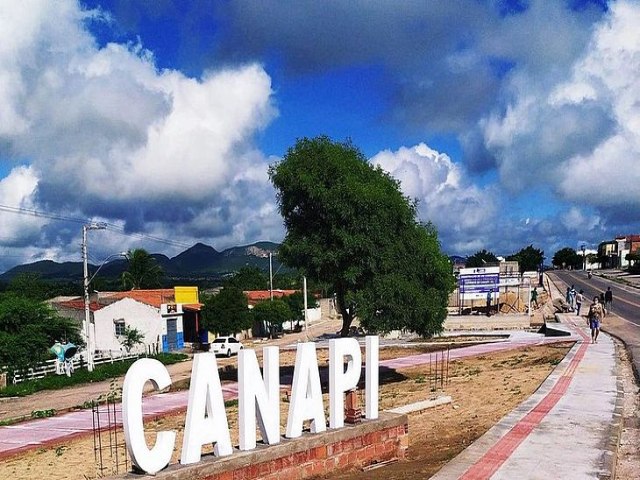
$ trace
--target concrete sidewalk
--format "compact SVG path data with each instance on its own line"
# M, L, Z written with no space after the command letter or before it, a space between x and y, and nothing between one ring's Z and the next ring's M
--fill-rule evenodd
M582 338L535 393L431 478L439 480L464 479L601 479L614 477L618 440L622 425L622 410L623 392L617 378L615 348L612 338L602 333L597 344L591 344L587 325L583 319L570 315L561 315L560 320Z

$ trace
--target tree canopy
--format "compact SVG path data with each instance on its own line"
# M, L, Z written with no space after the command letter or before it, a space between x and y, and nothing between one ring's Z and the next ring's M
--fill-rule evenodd
M583 262L582 256L577 253L575 249L569 247L565 247L557 251L556 251L553 257L552 262L553 265L559 268L575 268L579 269L582 268Z
M513 255L507 257L507 260L512 261L518 261L519 265L519 269L521 273L527 271L535 271L539 270L543 262L544 256L543 250L534 248L533 245L529 245Z
M251 311L252 315L256 322L261 323L267 326L272 337L275 331L285 322L292 319L293 315L288 304L283 300L279 299L275 299L270 301L264 301L257 303Z
M468 268L477 268L485 266L490 263L497 264L499 260L498 259L495 254L485 249L477 252L467 258L465 265Z
M284 298L284 300L288 305L291 311L291 319L299 321L304 320L304 296L302 292L298 291ZM317 302L315 298L307 291L307 308L309 309L316 308Z
M445 318L448 298L454 283L448 258L442 254L435 229L430 225L421 225L416 219L416 205L401 193L398 182L380 168L372 166L358 149L350 143L333 142L326 136L299 140L290 148L281 162L270 167L269 175L277 191L278 204L287 232L279 251L279 259L290 267L299 269L308 277L331 286L336 295L337 306L343 317L342 335L348 334L351 323L356 315L365 328L382 332L405 327L423 335L430 335L440 331Z
M6 366L10 372L19 372L35 366L50 357L48 350L56 341L67 341L77 344L83 344L79 332L79 326L70 319L59 317L49 305L30 298L12 293L5 293L0 298L0 366Z
M260 268L253 266L244 266L231 277L225 280L222 284L226 287L230 287L245 291L252 290L264 290L269 288L269 280L268 275L263 272Z
M240 289L233 287L225 287L218 294L214 295L204 296L203 301L201 326L207 330L222 335L229 335L237 333L252 327L252 321L248 305L248 299Z
M155 259L145 249L132 249L127 254L128 266L126 271L122 273L122 283L124 288L134 290L160 287L163 274L162 268L157 263Z

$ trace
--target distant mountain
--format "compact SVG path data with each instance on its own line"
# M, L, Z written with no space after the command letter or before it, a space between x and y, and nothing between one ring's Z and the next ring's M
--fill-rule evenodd
M206 272L214 270L219 258L221 254L212 247L202 243L198 243L176 256L170 260L171 270L181 272L188 272L195 273Z
M178 279L216 278L236 271L245 266L255 266L265 271L269 270L269 253L275 253L279 246L276 242L259 242L251 245L233 247L219 252L212 247L199 242L171 259L164 254L152 254L165 273L167 277ZM17 266L0 275L0 281L9 281L17 275L24 273L38 273L42 279L60 281L81 281L83 277L83 267L82 262L69 262L59 263L49 260L45 260ZM100 276L106 278L117 278L127 267L127 261L123 259L119 259L106 263L100 270ZM277 270L280 265L274 256L272 260L273 268ZM97 265L90 265L89 270L94 273L97 269Z

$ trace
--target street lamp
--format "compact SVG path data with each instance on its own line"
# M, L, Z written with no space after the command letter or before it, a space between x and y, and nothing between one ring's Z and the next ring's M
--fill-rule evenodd
M82 249L83 263L83 279L84 301L84 307L83 336L85 341L87 354L87 367L88 371L94 371L94 361L93 357L94 345L90 318L89 295L89 284L95 277L104 264L112 258L118 256L127 255L122 253L111 255L104 260L93 275L89 279L88 268L87 231L91 230L103 230L107 227L106 223L100 222L94 222L83 225Z
M581 250L583 254L583 271L586 270L586 254L585 256L586 245L584 244L581 245Z

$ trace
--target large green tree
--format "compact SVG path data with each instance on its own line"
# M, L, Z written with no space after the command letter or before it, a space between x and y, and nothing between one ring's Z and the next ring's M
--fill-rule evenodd
M163 275L163 271L154 258L145 249L132 249L127 254L128 267L126 271L122 273L122 283L124 288L135 290L160 287Z
M521 273L527 271L535 271L539 270L543 262L544 256L543 250L534 248L533 245L529 245L513 255L507 257L507 260L512 261L518 261L519 265L519 269Z
M255 305L251 312L253 317L256 322L267 326L271 336L273 337L275 333L283 323L292 319L293 315L288 304L283 300L279 299L275 299L270 301L263 301Z
M577 253L575 249L569 247L565 247L557 251L556 251L553 257L552 262L553 265L559 268L571 268L578 269L582 268L583 262L583 258Z
M349 142L341 143L322 137L298 140L281 162L270 167L269 175L277 191L278 206L288 232L279 250L279 258L290 267L299 269L308 277L331 286L336 295L337 306L343 317L342 335L347 335L355 316L370 330L387 331L397 328L407 328L421 334L430 335L441 330L449 294L453 287L453 277L448 259L441 253L435 228L417 223L415 204L402 195L398 182L380 168L373 167L359 150Z
M479 251L468 257L465 263L465 267L470 268L477 268L486 266L488 264L497 264L499 261L495 254L485 249Z
M202 318L202 327L207 330L222 335L228 335L237 333L252 327L252 320L248 306L248 299L240 289L233 287L225 287L217 294L203 297Z
M58 316L49 305L25 296L20 296L13 293L5 293L0 298L0 366L6 366L10 373L23 371L40 363L50 357L48 350L56 341L63 342L67 341L77 344L82 344L78 325L69 319Z

